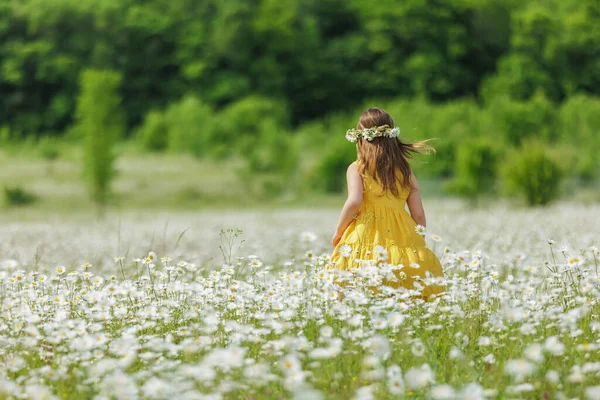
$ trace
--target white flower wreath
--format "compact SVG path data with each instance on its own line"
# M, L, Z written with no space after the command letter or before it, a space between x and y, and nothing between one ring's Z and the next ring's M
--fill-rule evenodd
M383 125L381 126L377 126L365 129L349 129L346 133L346 139L353 143L357 141L360 137L363 137L369 141L371 141L377 137L382 137L397 138L400 134L400 129L397 127L391 128L387 125Z

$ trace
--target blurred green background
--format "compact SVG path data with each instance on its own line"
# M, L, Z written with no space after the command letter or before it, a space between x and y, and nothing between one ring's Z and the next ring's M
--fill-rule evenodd
M380 106L392 114L405 140L431 139L437 153L412 164L427 196L462 196L474 204L504 196L528 205L542 205L560 198L588 202L600 202L600 3L596 0L163 0L0 0L0 183L3 187L4 211L20 204L47 209L87 209L93 204L127 208L195 208L209 206L338 205L345 191L345 168L356 156L355 147L343 137L367 106Z

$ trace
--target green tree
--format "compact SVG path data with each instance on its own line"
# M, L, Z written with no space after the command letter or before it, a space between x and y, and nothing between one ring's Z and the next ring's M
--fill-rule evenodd
M78 98L76 115L77 125L77 130L84 135L84 172L90 191L91 196L101 212L106 204L110 190L110 183L115 174L113 146L122 136L124 131L124 120L121 110L121 99L118 92L122 77L120 73L108 70L94 70L90 69L82 72L80 79L80 94Z

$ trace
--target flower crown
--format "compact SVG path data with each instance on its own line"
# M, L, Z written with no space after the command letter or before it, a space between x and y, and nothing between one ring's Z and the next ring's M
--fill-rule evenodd
M381 126L375 126L370 128L364 129L349 129L345 135L347 140L353 143L357 141L361 137L363 137L369 141L371 141L377 137L382 137L397 138L400 134L400 129L397 127L391 128L387 125L383 125Z

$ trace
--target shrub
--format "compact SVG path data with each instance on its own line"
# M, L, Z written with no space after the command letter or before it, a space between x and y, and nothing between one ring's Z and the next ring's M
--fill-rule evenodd
M600 158L597 153L600 148L600 99L583 95L575 95L563 103L559 111L559 133L561 141L573 147L577 151L577 156L574 164L575 174L585 181L592 181L600 176Z
M0 143L8 143L12 138L11 131L9 127L10 126L4 125L2 126L0 126Z
M57 140L51 137L46 136L39 139L38 145L38 151L42 158L48 162L46 172L49 175L51 175L53 171L53 163L60 155Z
M274 120L268 119L261 123L257 135L253 137L254 145L243 155L244 167L237 171L242 183L250 187L251 181L259 181L258 189L250 191L261 196L272 197L278 196L287 190L292 189L295 184L295 174L299 161L297 147L294 142L294 138L288 130L282 130L276 125Z
M37 200L37 196L34 194L18 186L10 187L4 186L4 194L5 204L11 206L20 206L27 205L33 203Z
M285 103L280 101L259 96L250 96L229 105L218 115L217 126L218 135L213 138L214 143L221 146L225 155L236 154L244 160L244 166L237 171L241 183L246 187L246 191L252 195L260 197L275 197L294 187L295 181L295 173L298 162L297 147L294 142L294 138L289 128L289 117Z
M517 150L507 162L503 170L503 174L504 180L508 193L522 195L530 206L545 205L559 197L559 193L560 185L564 175L563 169L551 150L542 142L537 140L524 142L522 146Z
M478 136L486 132L488 123L483 112L473 101L460 101L442 104L433 104L421 98L410 100L402 100L389 103L381 102L382 106L394 117L396 125L401 128L401 137L407 141L413 141L434 138L430 144L437 150L435 154L425 157L416 157L420 161L413 164L416 175L432 178L447 178L452 176L455 161L457 144L469 137Z
M521 101L513 100L505 96L496 97L485 110L485 112L490 112L496 129L495 135L501 138L514 146L519 146L522 141L535 137L541 138L547 141L553 141L557 139L555 127L556 117L556 110L554 105L541 94L539 94L526 101Z
M310 177L310 183L312 187L323 192L330 193L338 193L343 192L346 186L346 173L348 166L357 159L356 146L344 141L340 140L330 147L329 151L324 155L321 161L316 167Z
M260 136L264 136L266 128L277 132L286 131L289 127L289 116L285 102L258 96L249 96L227 106L218 116L218 135L214 139L214 143L220 143L228 148L228 153L235 153L245 156L256 150Z
M170 106L165 113L165 122L168 139L168 149L175 151L189 152L197 157L201 157L211 152L214 124L214 110L195 96L187 96L180 101Z
M136 136L144 149L152 151L161 151L166 149L168 144L168 132L166 123L164 113L154 110L147 114L141 127L136 131Z
M38 143L38 150L41 157L45 160L51 162L55 160L59 157L60 153L58 149L58 145L57 140L50 137L45 136L40 139Z
M448 191L459 195L474 198L480 194L492 191L496 182L497 162L501 152L499 146L487 138L479 138L475 139L468 139L462 142L458 147L454 170L455 172L455 178L444 188Z
M80 94L78 98L76 114L77 132L84 134L84 173L89 184L91 197L101 209L105 205L108 198L110 187L110 182L114 176L113 162L114 164L113 146L123 135L125 125L120 106L121 101L118 91L121 80L121 74L115 71L86 69L80 74Z
M328 143L334 140L340 139L348 129L356 127L357 119L360 114L357 109L356 112L350 113L346 112L344 113L338 112L329 114L320 119L314 120L306 123L302 125L297 129L296 134L299 138L299 144L304 150L317 152L322 151L324 143Z

